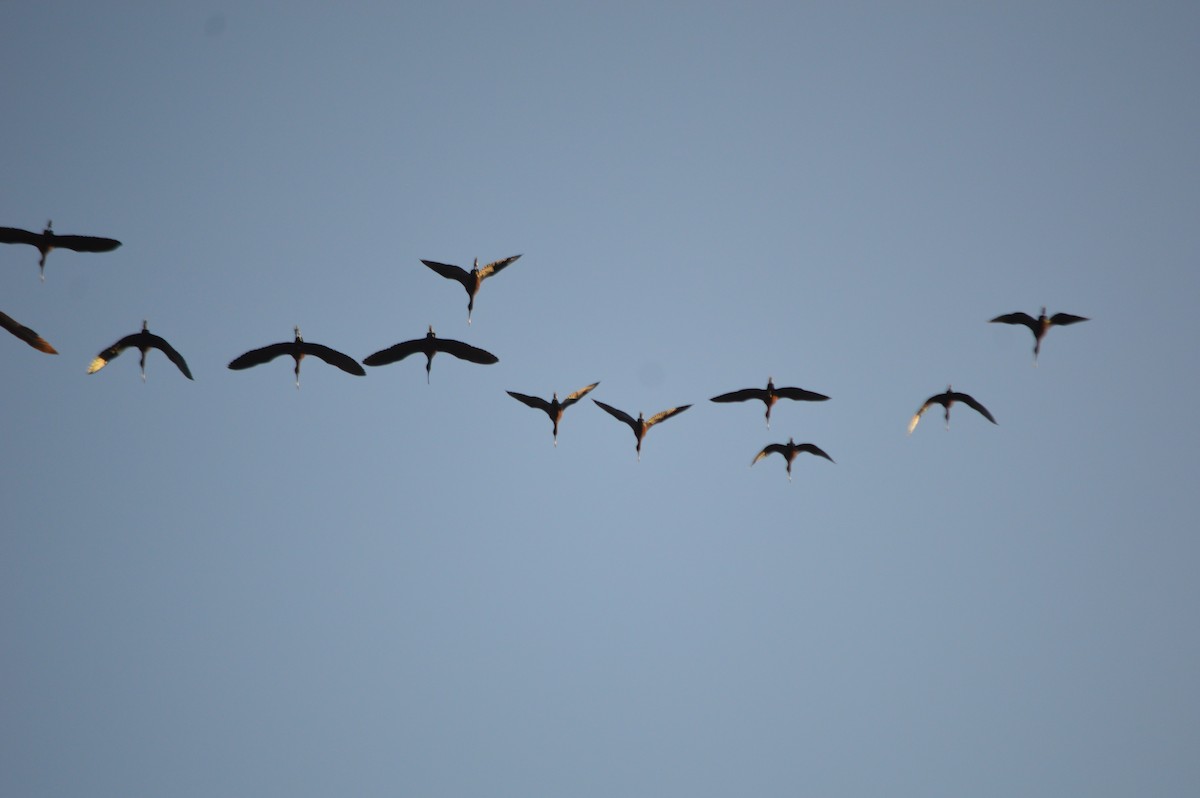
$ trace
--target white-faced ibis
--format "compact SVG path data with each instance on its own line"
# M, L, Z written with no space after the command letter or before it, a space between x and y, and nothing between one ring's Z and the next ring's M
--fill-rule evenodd
M0 227L0 243L17 244L30 244L40 251L39 268L41 278L44 282L44 269L46 258L49 252L56 248L68 249L79 252L109 252L120 246L121 242L114 239L79 235L56 235L52 229L52 221L48 221L45 229L40 234L16 228Z
M484 280L497 273L517 260L522 255L518 254L488 264L480 268L478 258L474 258L474 267L470 272L458 266L427 260L420 261L440 275L446 278L455 280L462 284L469 296L468 311L468 324L470 324L475 298Z
M194 379L184 359L165 339L148 331L148 322L144 319L141 331L124 337L97 355L89 365L87 374L96 373L128 347L137 347L140 351L140 363L142 380L146 381L146 355L150 349L158 349L166 355L189 380Z
M778 443L769 444L757 454L751 464L751 467L760 460L772 453L778 453L785 458L787 466L787 474L789 481L793 480L791 472L793 461L799 453L804 452L825 458L831 462L835 462L827 453L812 443L805 443L797 444L790 438L786 444Z
M949 426L950 408L956 402L961 402L974 409L994 424L997 423L991 413L980 403L968 394L953 391L952 386L948 385L946 392L929 397L913 416L908 425L908 433L911 434L918 424L923 413L934 404L938 404L944 406L945 421L947 431Z
M555 391L551 401L547 401L539 397L531 396L512 391L505 391L511 396L529 407L542 410L550 417L553 427L554 445L557 446L558 425L566 408L574 404L597 386L600 382L595 382L568 395L565 400L560 402Z
M1036 367L1041 342L1052 326L1064 326L1088 320L1088 318L1066 313L1057 313L1050 317L1046 316L1046 309L1043 305L1038 319L1023 312L1015 312L998 316L990 320L991 323L1020 324L1029 328L1035 338L1035 344L1033 349L1034 363Z
M437 338L431 324L424 338L405 341L374 353L363 360L364 364L370 366L381 366L396 362L416 353L423 353L427 359L426 370L428 384L434 354L444 352L460 359L479 364L493 364L498 362L498 357L484 350L456 340Z
M350 374L357 376L365 376L366 372L357 361L343 353L323 345L304 342L298 325L294 329L294 341L278 343L246 352L229 363L228 368L234 370L241 370L266 363L282 355L290 355L295 361L294 370L297 390L300 386L300 370L301 362L307 355L312 355Z
M594 399L594 403L615 418L623 422L631 428L637 440L636 448L638 460L640 461L640 453L644 437L652 426L666 419L681 413L690 407L690 404L667 409L645 420L641 412L636 420L628 414L616 408Z
M711 398L711 402L724 403L757 400L764 402L766 409L765 415L767 427L770 428L770 418L772 407L779 398L802 401L827 401L829 397L822 394L795 387L787 387L777 388L773 382L773 378L769 378L765 389L753 388L742 389Z
M58 354L56 350L33 330L22 325L6 314L0 311L0 326L35 349L48 354Z

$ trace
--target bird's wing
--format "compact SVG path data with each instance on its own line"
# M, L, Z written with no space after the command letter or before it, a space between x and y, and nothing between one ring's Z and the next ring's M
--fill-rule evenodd
M751 467L760 460L772 453L778 453L786 457L786 448L783 444L775 443L766 446L757 454L751 464Z
M785 387L781 388L777 388L775 392L777 396L788 399L803 401L825 401L830 398L826 395L796 387Z
M293 342L282 342L257 349L251 350L239 356L228 364L228 369L239 370L245 369L266 363L282 355L291 354L293 346Z
M50 354L58 354L56 350L33 330L22 325L4 313L0 312L0 327L8 331L37 350Z
M119 355L128 347L136 344L140 337L140 333L135 333L122 338L115 343L98 354L89 365L87 373L90 374L97 372Z
M561 403L564 408L573 404L582 398L596 387L598 386L599 382L595 382L568 395Z
M366 373L361 364L346 354L323 345L306 342L301 342L301 350L307 355L312 355L348 373L358 376L365 376Z
M194 379L186 362L179 352L172 347L165 339L157 335L149 334L149 339L152 346L162 351L179 370L190 380Z
M997 423L991 413L980 403L971 396L964 393L955 392L951 395L954 400L959 401L973 408L994 424Z
M918 424L921 417L926 410L934 403L932 398L925 401L921 407L917 410L909 422L907 430L910 435L912 433Z
M427 260L421 260L422 263L440 275L446 278L455 280L459 282L469 291L473 288L471 276L469 272L456 265L448 264Z
M37 247L41 242L43 235L39 233L36 233L21 229L8 227L0 227L0 243L13 244L29 244Z
M487 351L460 341L449 339L437 338L435 341L437 350L477 364L493 364L498 362L498 357Z
M1021 324L1025 326L1036 333L1039 327L1038 321L1029 315L1023 312L1016 312L998 316L990 320L990 323Z
M517 260L521 255L519 254L495 261L484 266L479 269L479 274L481 279L489 277L498 272Z
M826 452L810 442L796 445L796 450L800 452L805 452L825 458L831 462L836 462Z
M110 238L76 235L54 235L53 244L56 248L64 248L79 252L88 252L95 253L111 251L121 246L121 242Z
M551 407L549 402L539 397L527 395L512 391L505 391L511 396L529 407L541 410L545 412L551 412Z
M738 402L752 400L760 400L765 401L767 397L767 390L759 388L748 388L723 394L712 398L710 401L721 403Z
M646 427L648 428L666 419L681 413L690 407L690 404L668 409L658 413L646 420Z
M394 363L416 353L423 351L424 339L414 339L399 343L370 355L361 362L368 366L379 366Z
M1063 326L1089 320L1089 318L1066 313L1057 313L1051 317L1050 321L1052 325L1058 325Z
M637 430L637 421L628 414L612 406L597 400L593 399L593 402L606 412L628 425L633 429Z

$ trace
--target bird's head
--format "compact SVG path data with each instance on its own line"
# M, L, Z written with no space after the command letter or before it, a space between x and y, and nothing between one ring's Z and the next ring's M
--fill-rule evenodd
M1047 308L1046 306L1042 306L1040 312L1040 316L1044 318L1046 317L1047 313Z
M432 338L436 337L435 334L434 329L430 323L426 336L428 338Z
M479 270L478 263L478 259L476 256L474 259L473 265L473 269L474 271L478 271Z
M148 330L148 321L147 319L143 319L142 333L143 332L147 332Z
M554 392L552 401L556 403L558 402L558 399L557 392Z
M294 336L296 342L300 342L304 339L302 339L301 330L297 324L294 328Z
M42 234L49 235L53 235L52 224L52 220L48 220L45 228Z

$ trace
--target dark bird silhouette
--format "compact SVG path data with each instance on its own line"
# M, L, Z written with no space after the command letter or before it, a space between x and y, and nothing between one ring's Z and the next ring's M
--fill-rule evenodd
M484 350L456 340L437 338L431 324L424 338L405 341L374 353L363 360L364 364L370 366L381 366L396 362L416 353L423 353L427 359L426 369L428 385L434 355L440 351L467 361L480 364L493 364L498 362L498 357Z
M763 448L755 457L750 466L772 453L778 453L785 458L787 466L787 475L790 482L792 479L792 464L798 453L805 452L825 458L831 462L835 462L827 453L812 443L805 443L797 444L790 438L786 444L776 443L770 444Z
M301 361L308 355L315 356L329 364L355 376L365 376L366 372L357 361L343 353L323 345L306 342L302 338L300 329L298 325L294 329L295 336L294 341L278 343L246 352L229 363L228 368L234 370L241 370L263 364L283 355L290 355L295 361L294 370L297 390L300 386L300 373Z
M929 397L916 412L910 421L908 427L908 433L911 434L916 427L923 413L934 404L942 405L944 409L946 427L948 431L951 406L956 402L961 402L976 410L988 420L995 424L997 423L991 413L980 403L968 394L953 391L952 386L948 385L946 392Z
M146 379L146 356L150 349L158 349L166 355L189 380L194 379L184 359L165 339L148 331L148 322L144 319L141 331L124 337L97 355L90 364L87 373L92 374L103 368L127 348L136 346L140 351L140 364L143 383Z
M672 408L663 411L645 420L641 412L637 419L632 418L629 414L593 398L593 402L606 412L626 424L632 429L637 441L636 449L639 462L643 439L652 426L666 419L681 413L690 407L690 404Z
M766 409L765 415L767 427L770 427L771 410L776 401L781 398L802 401L827 401L829 397L822 394L795 387L787 387L777 388L773 382L773 378L769 378L766 389L749 388L726 393L712 398L711 402L724 403L757 400L764 402Z
M446 278L455 280L462 284L469 296L468 311L468 324L470 324L475 298L479 291L484 280L499 272L522 256L519 254L492 262L480 268L478 258L474 258L474 267L470 272L458 266L427 260L420 261L440 275Z
M531 396L512 391L506 391L511 396L529 407L541 410L549 416L553 425L554 446L557 446L558 425L566 408L574 404L597 386L600 382L595 382L570 394L560 403L556 391L551 401L547 401L539 397Z
M22 325L6 314L0 311L0 326L39 351L50 354L58 354L56 350L33 330Z
M50 251L56 248L68 249L79 252L109 252L121 246L121 242L114 239L79 235L56 235L52 229L52 221L48 221L45 229L40 234L16 228L0 227L0 243L17 244L30 244L40 251L39 270L41 278L44 282L44 269L46 258Z
M1051 317L1047 317L1044 305L1037 319L1023 312L1015 312L998 316L990 320L991 323L1017 324L1027 326L1035 337L1035 343L1033 351L1034 357L1034 363L1036 367L1041 342L1052 326L1064 326L1088 320L1088 318L1066 313L1057 313Z

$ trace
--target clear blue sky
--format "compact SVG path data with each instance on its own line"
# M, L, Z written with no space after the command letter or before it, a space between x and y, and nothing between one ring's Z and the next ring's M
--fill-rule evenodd
M56 358L1 337L5 464L0 512L0 794L16 796L965 796L1195 796L1200 790L1197 365L1200 234L1200 7L1190 3L803 3L51 4L0 2L0 225L121 238L113 254L51 253L41 284L32 247L0 246L0 307L58 347ZM242 351L289 338L298 323L307 338L361 357L434 328L501 357L486 368L439 356L426 386L420 357L354 377L310 359L295 390L288 360L237 373L224 366ZM650 432L639 464L632 434L588 401L567 411L555 449L548 419L503 393L564 394L599 379L594 397L635 414L692 402L695 407ZM132 351L88 377L88 361L145 319L189 360L194 383L152 352L144 385ZM422 267L420 258L467 265L519 253L524 257L484 286L468 328L463 289ZM780 403L766 430L760 405L713 405L708 397L767 381L830 394L822 404ZM1093 319L1049 334L1035 369L1029 332L986 320L1043 306ZM998 426L959 406L946 433L938 411L907 437L908 416L949 382L988 405ZM802 454L789 484L778 456L748 467L760 447L790 437L822 446L837 465Z

